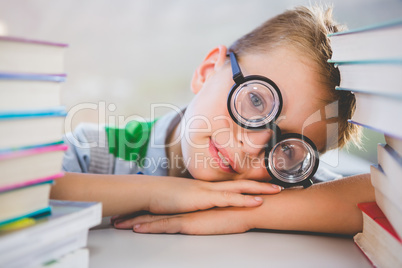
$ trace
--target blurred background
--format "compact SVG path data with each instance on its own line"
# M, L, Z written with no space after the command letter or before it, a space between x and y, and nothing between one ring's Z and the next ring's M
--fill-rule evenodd
M0 34L66 43L70 45L65 54L65 68L68 78L63 87L62 101L68 110L82 103L91 103L100 109L83 109L74 115L73 124L83 121L104 122L110 116L122 115L127 117L134 114L144 117L151 117L150 104L161 103L168 103L182 107L188 103L192 96L189 86L193 71L210 49L220 44L229 46L233 41L273 16L297 5L309 5L315 1L291 0L274 1L264 0L170 0L80 0L34 0L0 0ZM339 23L347 24L350 29L400 18L402 14L402 0L335 0L319 2L334 6L334 17ZM383 141L382 135L365 130L365 150L359 151L352 147L347 155L357 155L363 162L376 162L376 144ZM326 160L330 166L338 166L342 160ZM357 169L352 172L369 171L368 165L362 164L362 170ZM156 115L161 115L167 111L156 109Z

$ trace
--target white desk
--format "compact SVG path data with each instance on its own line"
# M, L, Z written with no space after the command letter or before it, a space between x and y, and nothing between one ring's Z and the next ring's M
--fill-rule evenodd
M333 267L340 268L357 267L361 268L372 267L350 237L328 236L312 234L273 232L250 232L242 234L205 236L192 236L176 234L172 235L158 234L137 234L129 230L117 230L108 225L108 220L104 219L102 224L89 232L88 246L90 251L90 268L115 267L121 268L130 267L226 267L234 268L239 267L318 267Z
M290 267L314 267L357 268L372 267L369 262L354 243L352 238L348 237L286 232L270 232L266 231L229 235L205 236L170 235L160 234L155 235L149 234L137 234L129 230L117 230L111 227L106 217L102 224L89 232L90 268L115 267L121 268L130 267L172 267L176 268L185 267L227 267L231 268L242 267L279 267L283 268ZM344 174L355 174L369 172L369 163L345 152L341 151L339 156L335 154L329 155L322 161L322 165L336 172Z

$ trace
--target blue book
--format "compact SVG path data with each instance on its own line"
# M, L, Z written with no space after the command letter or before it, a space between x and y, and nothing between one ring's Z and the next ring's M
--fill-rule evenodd
M15 148L24 147L59 142L62 138L64 126L64 119L66 115L65 108L63 107L55 107L51 109L34 110L0 111L0 151Z
M390 59L388 60L382 60L339 62L336 63L341 76L340 86L335 89L342 90L367 93L394 98L402 99L402 59Z
M0 72L0 106L2 110L40 109L44 109L62 105L61 104L61 85L66 79L66 74L47 74L25 73Z
M50 213L49 212L49 197L51 185L53 181L51 177L49 180L44 182L20 188L17 188L9 190L0 190L0 204L1 208L0 213L0 226L16 221L22 218L36 216Z
M5 80L15 81L13 80L32 81L38 81L57 82L65 82L66 80L66 74L51 74L31 73L22 73L4 72L0 72L0 80L7 81Z
M2 229L5 230L7 230L6 226L24 219L30 218L35 220L45 216L49 216L51 213L51 207L49 206L42 208L34 211L19 215L19 216L14 217L1 221L0 222L0 233Z
M58 106L60 107L55 107L48 109L29 110L27 109L14 111L6 110L0 110L0 122L3 121L11 119L20 119L33 118L54 117L62 117L66 116L66 112L64 107L62 106Z

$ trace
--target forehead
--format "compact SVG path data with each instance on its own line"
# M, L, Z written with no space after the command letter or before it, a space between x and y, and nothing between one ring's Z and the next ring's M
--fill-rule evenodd
M266 76L272 80L284 91L291 91L295 88L299 88L305 93L324 94L324 90L316 90L321 87L320 78L318 71L318 67L312 60L298 54L295 50L282 48L278 48L264 54L248 54L241 57L239 63L244 75L256 74Z

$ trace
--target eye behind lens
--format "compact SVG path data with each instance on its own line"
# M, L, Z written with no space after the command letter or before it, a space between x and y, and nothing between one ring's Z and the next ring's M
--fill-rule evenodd
M292 137L283 139L279 142L268 152L266 164L267 164L267 169L271 176L280 180L286 183L295 184L311 178L315 174L319 160L316 148L310 140L307 141L305 136L299 135L304 138L298 138ZM292 135L298 135L297 133Z
M266 80L248 79L251 77L246 77L245 82L239 85L235 85L232 89L228 97L228 106L229 112L235 122L244 127L249 128L260 128L276 120L282 108L282 99L278 88L267 81L269 79L262 77Z

